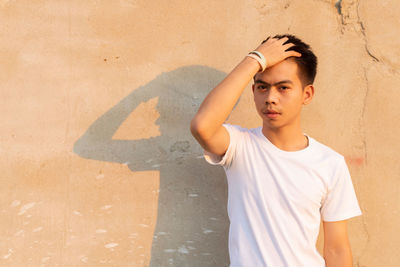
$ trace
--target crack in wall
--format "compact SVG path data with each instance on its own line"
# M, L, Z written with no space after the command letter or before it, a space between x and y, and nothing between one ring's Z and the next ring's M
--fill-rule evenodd
M381 66L383 67L390 72L398 74L398 72L394 66L389 62L383 58L382 57L380 58L372 53L369 47L368 40L365 30L364 24L361 19L359 12L359 7L361 0L358 0L357 3L357 10L356 8L357 13L358 23L360 27L360 31L362 35L364 42L365 46L365 50L372 60L374 62L378 62L382 64Z
M363 67L364 78L365 84L365 93L363 101L363 105L361 113L360 124L362 137L362 141L364 153L365 165L368 165L368 151L367 146L366 133L367 129L365 121L365 114L370 87L369 85L368 72L369 67L371 63L376 62L380 62L380 60L374 55L371 52L368 45L368 39L366 35L365 28L361 18L359 10L360 0L356 1L356 7L357 23L359 26L359 31L361 34L362 39L364 43L364 47L367 54L372 61L368 65ZM370 242L370 236L366 220L365 215L361 217L362 223L367 239L365 244L360 253L360 254L356 260L359 267L360 265L360 261L366 252L368 245Z
M368 157L366 139L366 129L364 121L365 121L365 112L367 104L367 101L369 93L370 88L369 87L369 81L367 73L368 69L364 67L363 70L365 83L366 88L364 97L363 101L363 105L361 113L360 123L362 128L363 128L363 138L362 142L363 142L365 164L367 165L368 163Z
M339 0L335 3L335 7L339 16L340 23L339 25L340 31L343 35L347 31L353 31L360 34L362 38L364 44L364 48L369 58L374 62L380 63L383 68L393 74L399 74L398 66L392 64L392 62L381 55L379 56L372 52L366 32L365 25L361 18L360 13L360 6L361 0Z
M375 55L371 51L368 44L368 39L365 30L364 24L361 19L359 9L360 0L354 1L339 0L334 4L340 17L340 21L341 23L340 28L342 35L346 31L352 30L361 34L362 39L364 43L364 47L366 52L371 59L376 62L382 61Z
M360 31L362 35L365 46L365 49L367 53L374 61L379 62L381 61L374 55L371 52L368 45L368 39L365 32L365 28L360 16L359 12L359 8L360 0L358 0L357 3L356 7L357 19L357 23L358 23L360 27Z
M365 92L361 112L359 121L362 146L363 153L366 166L368 163L368 153L366 135L367 128L365 121L365 116L368 98L370 89L368 75L368 71L372 63L381 62L381 60L375 55L370 50L364 24L361 18L359 10L360 0L354 1L339 0L334 4L340 18L340 30L343 35L347 31L353 31L359 34L362 40L366 54L370 60L362 67L363 71L365 86ZM370 242L370 236L365 216L364 214L361 219L366 238L365 244L357 258L355 259L357 266L361 267L360 260L366 252L368 245Z
M340 17L340 30L343 35L345 31L350 31L352 30L361 34L362 39L364 43L364 48L367 54L372 61L373 62L377 62L387 71L393 74L400 74L398 66L394 65L391 61L382 56L378 56L372 52L370 47L369 40L366 33L366 29L360 15L360 7L361 0L355 1L340 0L334 3Z
M363 105L361 113L360 122L360 127L362 130L361 135L362 133L362 141L364 153L365 165L368 165L368 155L366 137L366 136L365 113L367 104L367 101L370 89L369 84L368 74L367 73L368 69L367 67L363 67L363 72L365 84L366 90L365 88L365 93L363 101ZM362 225L366 236L366 240L365 244L356 260L357 266L361 267L360 262L360 260L366 252L368 245L370 242L370 236L365 216L365 214L364 213L361 217ZM365 172L365 168L364 167L363 172L364 173Z

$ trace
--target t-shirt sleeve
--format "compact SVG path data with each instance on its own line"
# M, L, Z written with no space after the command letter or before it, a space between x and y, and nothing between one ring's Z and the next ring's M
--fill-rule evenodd
M227 124L223 124L222 126L225 127L229 134L230 139L228 148L224 155L222 157L212 153L206 150L203 150L204 154L204 157L207 162L213 165L220 165L226 168L228 168L231 164L235 154L237 145L240 138L240 130L239 126Z
M339 165L334 177L328 187L328 192L326 197L322 205L321 209L321 213L323 221L338 221L348 219L352 217L358 216L362 214L361 210L359 206L349 171L344 158L342 158Z

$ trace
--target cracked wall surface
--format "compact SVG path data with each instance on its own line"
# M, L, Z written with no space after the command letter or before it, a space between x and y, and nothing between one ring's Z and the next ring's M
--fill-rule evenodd
M189 121L204 97L245 55L269 35L280 33L294 33L311 45L319 60L314 101L303 111L303 131L345 155L363 215L349 220L349 233L355 267L397 267L400 260L400 236L398 232L400 221L400 168L398 162L400 123L399 92L400 48L400 4L394 0L292 0L276 1L246 0L153 2L138 0L107 1L18 1L0 0L0 85L2 117L0 147L1 180L0 209L2 216L0 227L0 266L229 266L227 242L229 221L226 212L226 181L222 169L207 165L201 157L201 150L189 133ZM244 93L228 121L247 127L260 126L249 87ZM323 237L322 233L316 245L322 254Z

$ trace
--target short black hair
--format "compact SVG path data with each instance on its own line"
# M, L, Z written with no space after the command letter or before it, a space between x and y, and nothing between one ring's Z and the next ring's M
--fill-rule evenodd
M292 50L301 53L301 57L292 57L298 66L300 71L299 75L301 79L304 87L305 86L313 83L316 75L317 67L317 58L311 49L311 47L295 36L290 34L284 34L280 35L276 35L272 38L280 39L286 37L289 39L284 43L291 43L295 45L286 50L290 51ZM270 39L272 37L268 37L267 39L262 42L263 43Z

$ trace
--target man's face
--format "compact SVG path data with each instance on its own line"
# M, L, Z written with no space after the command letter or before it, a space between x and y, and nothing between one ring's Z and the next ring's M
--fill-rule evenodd
M314 91L313 86L309 85L303 88L302 83L298 75L298 67L293 59L287 59L265 70L264 72L256 74L253 86L254 99L257 111L263 121L263 126L272 129L277 129L289 126L297 125L300 126L300 117L302 105L307 104L311 101Z

